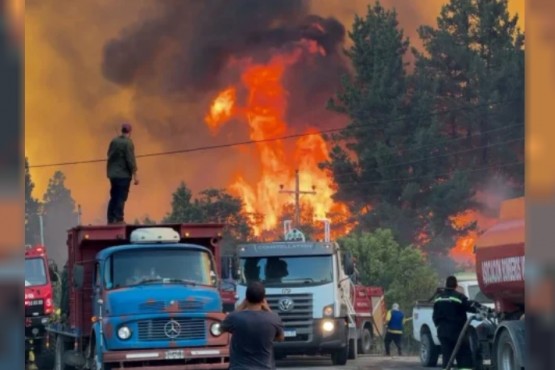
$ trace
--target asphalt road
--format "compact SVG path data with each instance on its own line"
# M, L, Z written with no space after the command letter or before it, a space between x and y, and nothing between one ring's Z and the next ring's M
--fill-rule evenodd
M303 370L392 370L425 370L420 365L418 357L396 357L392 358L380 356L362 356L355 360L349 360L345 366L332 366L330 357L292 357L282 361L277 361L277 366L278 370L292 369Z

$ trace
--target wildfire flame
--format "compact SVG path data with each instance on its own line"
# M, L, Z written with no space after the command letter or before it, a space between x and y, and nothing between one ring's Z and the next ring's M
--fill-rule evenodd
M292 202L292 195L280 194L279 190L282 186L288 190L294 190L295 171L299 169L299 183L301 191L314 189L317 194L301 195L301 204L310 206L316 218L324 218L333 214L336 220L347 213L347 208L343 205L334 203L332 196L334 192L331 179L325 172L319 169L318 164L329 159L327 144L314 128L306 130L306 136L302 136L291 145L281 140L273 141L264 141L289 134L292 130L286 121L286 113L288 93L281 82L287 67L297 62L299 57L306 53L312 54L325 52L314 41L304 41L289 53L275 54L266 64L258 64L245 61L239 88L246 90L245 103L239 106L235 87L231 87L219 93L211 105L210 111L204 120L214 133L234 116L249 126L250 139L256 141L256 153L250 165L259 168L259 178L253 183L249 183L244 169L240 167L229 189L242 198L245 204L245 212L263 214L262 224L255 227L255 233L259 235L266 230L276 229L283 207Z
M454 247L450 251L450 256L456 261L463 264L468 264L475 265L475 260L474 247L479 235L479 229L486 229L492 226L496 222L496 218L489 218L477 212L469 210L458 215L452 218L452 224L457 229L463 229L476 221L478 225L478 230L471 230L466 233L466 235L459 237Z

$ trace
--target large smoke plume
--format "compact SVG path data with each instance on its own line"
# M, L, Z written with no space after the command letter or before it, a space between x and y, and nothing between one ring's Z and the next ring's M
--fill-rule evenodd
M324 111L324 103L334 92L342 74L346 72L345 63L341 51L345 36L345 28L338 20L309 14L309 2L301 0L266 2L254 0L236 0L231 4L225 0L208 1L161 1L154 13L147 21L141 21L123 30L119 36L108 41L104 47L102 69L104 76L111 81L120 85L133 87L139 95L171 96L178 101L182 99L199 103L197 114L206 112L206 99L231 83L237 82L238 72L229 66L232 60L250 58L253 62L264 63L275 53L291 47L302 40L313 40L324 49L325 55L317 54L296 64L285 77L286 88L292 96L289 102L289 115L298 123L307 111ZM147 114L138 118L148 125L159 125L158 119L151 120ZM178 123L169 134L174 135L181 131Z

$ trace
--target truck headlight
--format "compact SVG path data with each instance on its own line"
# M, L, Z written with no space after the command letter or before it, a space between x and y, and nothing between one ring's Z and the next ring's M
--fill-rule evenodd
M332 303L331 305L325 306L323 309L323 316L326 317L333 317L334 313L334 306Z
M219 323L213 323L210 327L210 331L212 335L217 337L221 335L222 333L221 324Z
M126 326L123 326L119 328L117 333L119 338L122 340L126 340L130 338L131 334L131 330Z
M334 321L329 320L325 320L322 324L322 330L327 333L333 332L335 328L335 324Z

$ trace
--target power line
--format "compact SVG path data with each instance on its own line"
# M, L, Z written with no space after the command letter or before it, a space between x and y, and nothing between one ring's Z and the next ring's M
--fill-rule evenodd
M451 152L438 155L430 156L421 159L399 163L395 163L387 165L381 166L374 166L370 169L380 169L393 168L408 165L439 158L448 157L454 155L468 153L484 149L505 145L525 140L524 137L520 137L502 142L480 146L455 152ZM356 171L344 171L346 172L334 173L333 177L336 179L351 175L358 174Z
M435 175L434 176L436 179L442 177L452 175L455 173L461 173L463 174L468 173L472 173L492 169L509 167L524 164L524 161L511 162L511 163L489 166L467 170L455 170ZM358 185L383 184L394 182L399 182L430 178L430 176L416 176L412 177L398 178L383 180L372 181L352 182L348 182L342 183L338 186L351 185L355 186Z
M358 125L350 125L339 128L335 128L300 134L294 134L271 138L235 142L231 143L203 146L187 149L183 149L151 153L136 155L136 158L144 158L169 155L181 154L219 149L247 145L286 140L310 136L326 134L350 129L360 127L360 128L378 130L378 129L362 124ZM445 114L460 111L478 109L484 107L490 107L494 105L513 102L519 99L512 99L507 101L491 102L480 105L463 107L427 113L424 113L420 116L431 117L437 115ZM84 160L34 165L29 166L29 168L35 168L58 167L71 165L84 164L101 163L106 162L106 159L93 159L89 160ZM382 124L389 124L409 119L413 119L420 115L408 115L391 120L382 122Z

